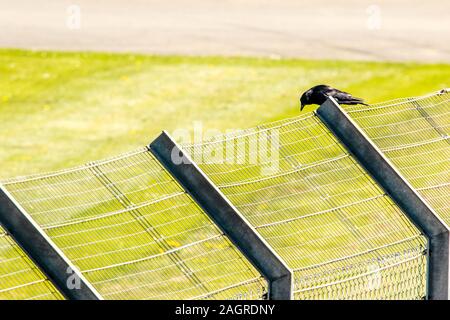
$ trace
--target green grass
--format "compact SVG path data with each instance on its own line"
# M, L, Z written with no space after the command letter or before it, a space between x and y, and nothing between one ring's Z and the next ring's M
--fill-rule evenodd
M450 86L450 64L381 63L336 61L278 60L252 58L188 57L162 57L135 55L88 53L61 53L12 50L0 50L0 119L2 124L0 156L1 178L65 168L126 151L147 144L163 129L191 128L194 121L201 121L204 127L221 130L251 127L269 121L297 115L299 92L319 83L327 83L365 98L371 103L399 97L419 95Z

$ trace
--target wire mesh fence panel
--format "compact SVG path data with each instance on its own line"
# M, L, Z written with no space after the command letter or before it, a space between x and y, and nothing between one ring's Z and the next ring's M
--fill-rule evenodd
M186 151L295 272L295 297L299 299L323 298L329 299L422 299L426 294L426 240L387 195L381 190L315 115L311 115L287 120L232 134L215 137L205 142L183 145Z
M64 299L60 293L31 260L27 256L23 251L6 232L0 225L0 300L34 300L32 299L47 300Z
M376 259L371 259L354 264L346 261L341 262L338 267L324 271L318 270L314 267L305 270L305 275L299 278L295 296L299 299L384 299L392 300L397 299L411 299L411 297L421 298L423 294L423 287L416 284L423 282L426 275L426 259L422 252L414 250L392 254L388 254ZM345 274L345 279L340 279L343 277L337 274Z
M407 179L424 197L446 223L450 225L450 209L449 205L450 185L450 93L442 91L443 92L416 98L407 98L378 104L358 109L352 107L349 113L375 143L386 155Z
M3 182L6 188L102 295L105 299L261 299L267 291L267 283L229 240L171 177L148 150L144 148L112 159L90 163L85 166L49 174L14 179Z
M420 299L426 296L427 241L393 202L367 174L314 114L212 138L207 141L183 146L194 160L295 272L295 299ZM62 171L7 180L2 183L15 198L104 297L111 299L260 299L267 294L267 283L197 205L160 165L146 148L113 158ZM424 97L401 99L368 107L348 107L348 112L445 220L450 221L448 196L450 189L449 93L442 93ZM6 233L0 229L0 298L62 298Z

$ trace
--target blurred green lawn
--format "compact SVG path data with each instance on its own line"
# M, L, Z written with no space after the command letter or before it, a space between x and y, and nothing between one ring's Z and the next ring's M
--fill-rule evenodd
M353 93L364 98L370 103L401 97L420 95L450 86L450 64L384 63L337 61L281 60L252 58L191 57L167 57L123 54L39 52L16 50L0 50L0 117L1 123L0 178L61 169L117 154L147 144L163 129L191 128L194 121L201 121L204 127L222 130L251 127L268 121L299 115L298 99L300 92L316 84L325 83ZM314 107L309 107L304 112L310 111Z

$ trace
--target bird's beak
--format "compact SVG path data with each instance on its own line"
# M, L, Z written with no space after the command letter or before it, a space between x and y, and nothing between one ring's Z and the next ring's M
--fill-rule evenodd
M302 104L301 105L300 111L302 111L305 106L306 105Z

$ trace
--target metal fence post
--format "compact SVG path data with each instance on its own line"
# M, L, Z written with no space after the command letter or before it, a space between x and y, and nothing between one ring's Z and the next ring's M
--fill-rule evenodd
M181 149L167 133L164 132L150 144L149 149L163 165L218 226L230 239L244 255L266 279L269 283L269 299L278 300L287 300L292 299L293 276L291 271L285 263L273 250L223 194L192 160Z
M100 295L62 252L43 231L23 208L17 203L9 192L4 187L0 185L0 223L41 270L55 286L67 299L78 300L98 300L102 299Z
M427 298L433 300L449 300L449 229L436 213L406 180L380 150L348 115L331 96L325 103L320 106L316 112L318 116L376 181L397 204L428 239L428 283Z

